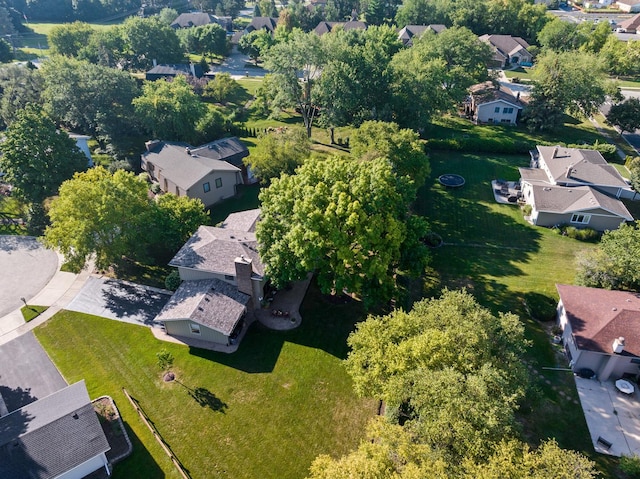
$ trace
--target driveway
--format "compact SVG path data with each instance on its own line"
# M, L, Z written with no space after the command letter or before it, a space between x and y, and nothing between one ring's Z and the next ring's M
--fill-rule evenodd
M20 337L0 346L0 394L9 412L49 395L67 386L67 384L36 339L32 332L28 332ZM0 401L0 416L2 413L2 401Z
M0 240L0 295L0 318L17 309L23 305L21 298L25 298L28 301L41 291L54 275L58 268L58 256L54 251L46 249L34 237L12 236L1 235Z
M64 309L95 315L138 325L155 326L154 319L171 296L169 292L136 284L107 278L89 277L83 287L72 301Z

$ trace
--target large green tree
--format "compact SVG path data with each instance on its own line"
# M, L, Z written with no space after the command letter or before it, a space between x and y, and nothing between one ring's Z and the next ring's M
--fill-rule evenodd
M640 291L640 231L637 221L634 225L623 224L619 229L605 232L598 247L591 250L578 252L577 261L576 283L585 286L619 290Z
M143 87L143 94L132 101L137 115L140 120L155 137L170 140L182 140L189 141L194 133L194 127L204 116L207 110L206 106L193 91L191 87L183 76L178 76L171 81L160 80L153 82L146 82Z
M43 77L37 69L15 64L0 67L0 117L4 125L8 126L15 120L17 112L23 109L30 104L39 104L43 88Z
M608 122L619 127L624 132L633 132L637 129L640 129L640 99L636 98L629 98L621 103L613 105L607 115Z
M303 129L299 128L283 128L267 132L259 137L257 144L246 161L254 173L264 184L268 184L272 178L276 178L283 174L291 175L310 155L310 141Z
M13 58L12 46L4 39L0 38L0 63L6 63L10 62Z
M407 206L397 188L398 182L388 161L379 158L365 163L342 157L332 157L327 159L310 158L291 176L285 175L272 181L271 186L260 193L262 217L256 232L260 245L260 252L267 274L276 285L282 286L289 281L298 279L315 270L321 290L326 293L347 291L360 295L367 304L389 300L394 290L394 270L398 265L407 235Z
M52 53L72 57L77 56L79 51L88 44L90 38L94 32L93 27L86 23L77 21L69 24L64 24L53 27L48 35L47 39L51 49Z
M16 194L29 203L40 204L48 197L56 194L62 182L72 177L74 173L87 168L87 159L66 132L56 129L56 124L38 106L30 105L17 113L16 118L7 129L5 139L0 146L3 154L0 158L0 168L5 174L5 180L13 185Z
M179 63L184 60L184 56L180 41L174 29L163 23L156 15L148 18L130 17L118 28L123 42L123 66L136 70L143 70L151 67L154 60L158 63Z

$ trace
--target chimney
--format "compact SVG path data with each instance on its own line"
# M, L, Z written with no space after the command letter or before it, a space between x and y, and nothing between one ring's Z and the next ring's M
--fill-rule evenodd
M619 354L623 352L624 351L625 339L624 337L617 337L613 342L612 349L614 353Z
M157 60L155 59L152 60L153 67L156 67L157 65Z
M559 148L557 145L556 147L554 147L552 155L552 159L557 157Z
M573 166L571 163L567 168L566 175L567 178L571 178Z
M235 258L236 280L238 291L246 294L252 296L253 291L252 288L251 278L253 273L252 264L252 260L245 257L242 255L239 257Z
M192 63L189 64L189 65L192 77L196 77L195 65Z

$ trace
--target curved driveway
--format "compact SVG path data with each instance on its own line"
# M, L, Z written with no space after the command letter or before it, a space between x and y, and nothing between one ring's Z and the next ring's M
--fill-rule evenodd
M14 236L0 236L0 318L22 306L21 297L28 301L41 291L51 279L58 268L58 257L56 253L43 247L34 237Z

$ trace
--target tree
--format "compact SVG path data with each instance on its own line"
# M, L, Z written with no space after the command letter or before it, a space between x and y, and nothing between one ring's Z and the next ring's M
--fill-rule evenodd
M171 81L160 80L153 82L145 82L142 95L133 100L135 111L143 125L157 138L163 138L169 140L187 140L191 138L195 124L205 115L207 108L193 92L191 88L183 76L178 76Z
M78 52L77 57L79 59L103 66L115 68L124 68L127 64L124 53L126 48L125 41L122 36L120 28L115 27L105 30L96 30L91 36L87 44Z
M630 181L633 188L636 192L640 190L640 156L635 157L627 157L625 164L630 173Z
M208 82L204 89L203 97L208 98L218 103L224 103L242 92L242 86L227 73L217 73L214 78Z
M637 129L640 129L640 99L636 98L629 98L621 103L613 105L607 115L608 122L619 127L624 132L633 132Z
M424 151L424 145L420 142L418 134L409 129L400 129L396 123L389 123L377 121L369 121L364 123L352 133L350 142L352 155L361 159L385 158L391 162L395 174L406 181L406 185L403 189L409 196L408 202L412 200L418 188L422 186L430 173L429 159Z
M160 21L168 25L170 25L179 15L176 9L165 7L161 9L158 16L159 16Z
M612 35L607 38L605 43L600 51L599 56L604 63L608 72L613 75L632 76L640 74L640 41L622 41Z
M324 62L324 53L320 43L320 38L314 33L304 33L295 29L288 41L276 44L263 54L264 58L265 68L271 71L276 79L275 86L276 90L274 100L275 107L294 107L301 113L308 137L311 137L311 129L317 112L317 108L312 97L312 85L317 77Z
M126 19L119 29L124 45L123 58L127 67L137 70L145 70L151 67L154 60L158 63L179 63L183 61L184 56L179 39L174 29L164 23L156 16L144 18L134 16Z
M59 25L52 28L47 38L49 44L52 51L52 53L70 57L75 57L82 48L88 44L90 38L94 32L93 27L87 23L76 21L74 23Z
M227 42L226 32L219 24L209 24L195 27L194 32L197 42L196 44L197 52L204 56L207 55L211 58L215 56L224 56L228 49Z
M272 178L276 178L283 174L292 175L310 154L310 142L304 130L299 128L284 128L268 132L259 137L256 147L246 161L256 175L263 183L268 184Z
M5 40L0 38L0 63L9 63L13 58L12 46Z
M45 85L42 95L46 110L68 128L95 136L103 145L109 141L115 141L121 137L130 135L136 124L131 103L140 93L135 79L127 72L74 59L60 57L49 60L41 69Z
M538 32L538 41L543 48L549 49L557 52L573 50L577 50L587 39L585 33L578 29L577 25L571 22L564 21L559 18L555 18L545 25L543 29Z
M41 92L43 88L43 79L38 70L19 65L12 64L0 68L0 117L7 127L15 120L18 111L23 109L29 104L40 104L40 100Z
M29 203L41 203L50 196L56 194L62 182L72 177L73 173L86 169L87 159L65 132L57 130L55 123L35 105L28 105L25 109L17 112L16 120L7 128L5 141L1 145L3 154L0 158L0 168L5 174L5 180L13 185L15 194Z
M275 42L271 33L263 29L255 30L244 35L240 38L239 45L239 50L244 54L250 57L257 66L259 57L260 59Z
M98 268L103 269L115 264L120 264L123 257L132 257L146 247L140 236L140 231L147 230L150 213L150 201L147 194L148 189L145 179L123 170L118 170L112 174L101 166L76 175L62 184L58 197L51 202L49 213L51 224L45 231L44 242L49 247L59 249L71 267L78 270L82 268L90 255L95 254L95 263Z
M577 264L576 283L583 286L619 290L640 291L640 231L637 221L634 225L622 224L619 229L605 232L598 247L592 250L580 252L577 257Z

